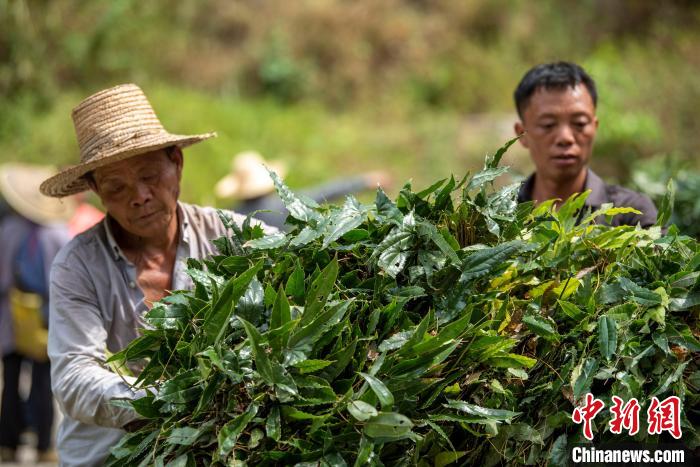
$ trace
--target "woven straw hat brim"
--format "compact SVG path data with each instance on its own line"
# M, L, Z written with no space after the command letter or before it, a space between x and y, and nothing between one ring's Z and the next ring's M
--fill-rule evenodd
M20 215L38 224L43 225L68 221L75 212L76 204L74 199L60 200L42 195L38 189L40 182L55 172L54 168L46 166L39 166L17 163L8 163L0 166L0 192L7 203Z
M88 190L89 186L86 180L82 178L87 173L98 168L126 159L171 146L176 146L183 148L216 136L215 132L191 136L172 134L165 132L160 132L140 137L129 141L130 144L112 148L86 162L69 167L43 182L40 187L40 192L47 196L59 198L79 193Z

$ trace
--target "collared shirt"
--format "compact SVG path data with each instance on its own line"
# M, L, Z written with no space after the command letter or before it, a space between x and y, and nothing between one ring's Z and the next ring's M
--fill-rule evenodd
M655 224L658 212L654 204L649 197L629 189L615 185L608 185L596 174L592 170L588 169L587 175L583 191L592 190L584 205L592 211L599 209L603 204L611 203L616 207L631 207L641 212L642 214L627 213L614 216L609 224L613 226L630 225L634 226L638 224L643 228L648 228ZM518 202L533 201L532 195L536 174L532 174L521 185L518 195ZM601 224L608 224L604 215L595 220Z
M53 392L64 414L58 433L57 444L61 466L100 466L125 432L119 428L138 417L133 410L113 406L110 401L117 398L132 399L143 395L129 386L135 379L118 375L107 368L105 352L117 353L138 336L145 324L142 316L148 310L142 290L138 287L136 266L127 259L115 240L108 215L103 221L74 239L59 252L51 268L50 317L48 352L51 362ZM204 258L217 252L210 240L232 234L226 231L215 209L179 203L179 238L172 278L172 289L192 289L193 282L186 272L186 258ZM241 215L228 212L239 226L245 218Z

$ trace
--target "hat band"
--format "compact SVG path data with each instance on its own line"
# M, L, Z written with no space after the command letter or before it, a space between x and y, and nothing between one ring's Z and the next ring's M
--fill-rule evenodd
M108 136L105 137L105 141L89 150L81 160L83 162L87 162L97 158L109 149L117 149L125 145L133 140L136 140L145 136L153 135L163 133L162 131L144 130L138 130L138 131L121 135L120 137Z

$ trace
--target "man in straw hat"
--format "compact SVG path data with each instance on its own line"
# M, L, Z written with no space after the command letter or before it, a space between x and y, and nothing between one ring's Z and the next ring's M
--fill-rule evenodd
M54 415L49 363L46 353L46 332L48 310L49 272L51 262L59 250L70 238L66 222L72 215L75 203L70 199L63 201L41 195L38 188L41 181L55 171L50 167L13 163L0 165L0 193L9 210L0 221L0 237L2 244L0 251L0 352L3 368L2 401L0 405L0 462L16 462L21 433L30 420L37 434L37 462L56 460L52 449L52 430ZM28 400L23 402L20 393L20 379L23 363L31 364L31 388Z
M178 202L183 164L182 148L212 137L213 133L190 136L171 134L164 129L139 86L128 84L104 90L85 99L72 111L81 157L80 163L64 170L41 184L42 193L55 197L62 197L90 189L96 193L107 212L104 221L72 240L55 258L51 276L51 308L48 351L51 361L54 393L65 415L59 430L57 443L61 465L99 466L124 433L138 417L134 411L112 405L114 399L133 398L143 395L129 384L136 380L113 373L105 365L105 351L117 352L137 337L144 326L143 315L154 302L166 296L169 290L193 288L193 283L186 273L185 258L203 258L215 253L211 240L229 234L215 210ZM235 222L242 223L243 216L229 213Z

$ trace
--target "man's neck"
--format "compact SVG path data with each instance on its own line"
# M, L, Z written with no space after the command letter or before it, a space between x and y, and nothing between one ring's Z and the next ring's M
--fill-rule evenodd
M146 237L135 235L125 230L116 222L112 219L110 219L113 234L116 242L122 250L127 256L138 255L143 255L147 256L167 254L176 251L179 237L179 211L173 219L164 235L160 235L156 237Z
M552 199L557 199L565 201L571 196L576 193L584 191L588 170L584 169L573 179L564 181L552 180L548 180L536 175L532 192L532 198L538 204L544 201Z

